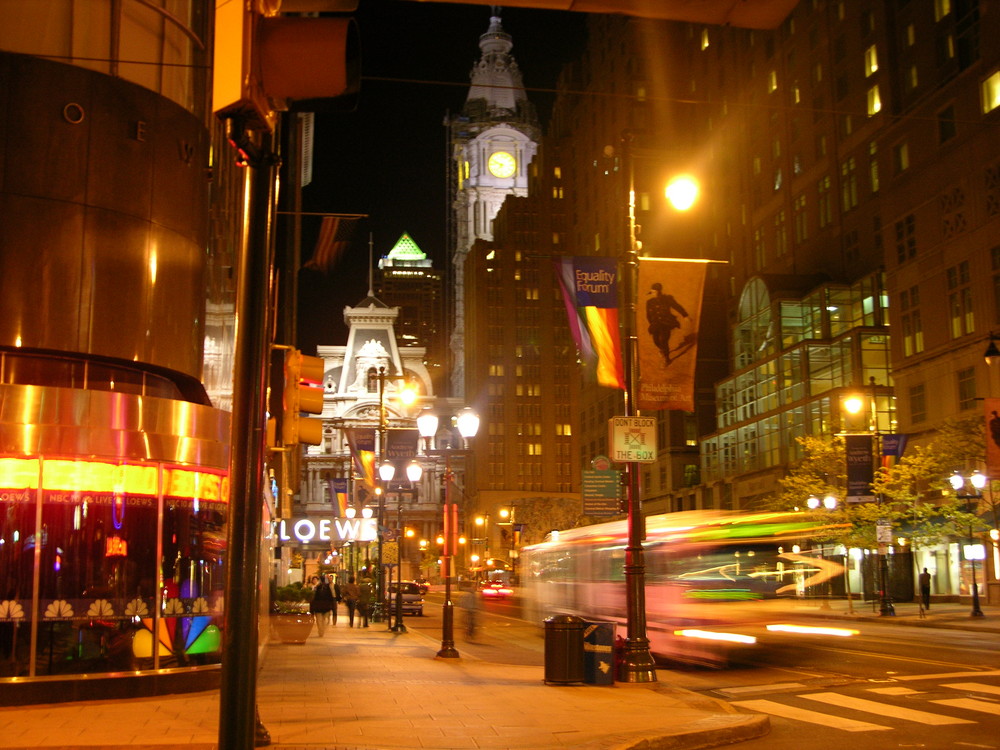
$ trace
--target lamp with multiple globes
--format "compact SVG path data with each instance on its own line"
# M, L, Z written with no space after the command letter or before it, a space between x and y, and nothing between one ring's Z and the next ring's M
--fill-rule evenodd
M968 478L956 472L948 479L958 498L966 500L969 514L974 514L979 501L982 497L982 491L987 483L987 477L976 469ZM977 578L976 561L985 559L985 552L983 544L976 544L974 540L973 529L970 523L969 534L969 544L964 547L965 558L971 563L971 584L972 604L971 617L984 617L980 604ZM963 492L967 483L972 487L972 492Z
M417 418L418 433L425 439L425 452L429 455L443 455L445 459L445 500L443 512L443 535L439 538L442 545L442 562L445 591L442 616L442 644L436 655L441 658L459 658L459 653L455 647L454 636L454 606L452 598L455 559L459 542L457 505L451 501L451 489L454 479L451 464L452 454L467 454L467 441L477 434L480 420L478 415L470 408L466 407L455 417L455 424L463 441L462 449L453 449L450 444L447 448L439 449L432 448L432 442L437 433L439 421L434 411L426 410Z

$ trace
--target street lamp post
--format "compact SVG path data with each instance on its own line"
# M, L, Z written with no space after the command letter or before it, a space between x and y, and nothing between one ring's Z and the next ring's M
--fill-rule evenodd
M458 519L457 506L451 502L451 487L454 477L452 472L450 459L454 451L450 448L440 452L445 454L445 498L443 516L443 546L442 563L444 568L445 590L442 617L442 645L436 656L443 658L459 658L459 653L455 647L453 626L454 620L454 606L451 598L454 572L454 559L457 552L458 539L457 524ZM462 453L466 452L467 440L478 432L479 416L469 408L464 408L456 420L459 432L463 440ZM438 418L433 412L425 411L417 420L419 434L424 437L428 445L437 432Z
M888 592L888 545L891 541L891 523L879 519L876 526L877 560L877 583L879 590L879 616L895 616L895 610L891 597ZM868 419L868 431L871 436L870 454L867 460L870 464L871 476L866 481L869 487L873 481L877 459L881 452L881 434L879 430L876 397L876 387L875 378L871 377L869 383L870 387ZM858 414L865 408L865 399L853 395L844 401L844 406L849 413ZM850 493L852 454L848 449L847 463L849 488ZM879 506L883 506L883 498L880 493L875 499ZM884 537L888 532L888 541Z
M402 501L397 502L397 530L398 534L397 543L397 587L395 601L395 625L390 629L394 632L407 632L403 623L402 568L402 553L405 536L402 521ZM411 486L420 480L423 471L421 466L415 459L407 465L406 473Z
M968 479L956 472L949 479L957 498L966 500L969 513L974 513L979 501L982 497L982 490L986 485L987 477L976 469ZM971 617L984 617L980 604L976 571L976 559L983 559L977 552L973 532L972 526L970 522L969 535L969 544L966 548L966 558L971 562L972 585L971 583L972 604ZM974 489L973 493L960 494L967 481Z

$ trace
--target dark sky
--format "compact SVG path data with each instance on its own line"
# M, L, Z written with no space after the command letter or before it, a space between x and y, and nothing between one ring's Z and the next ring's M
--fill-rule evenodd
M375 260L387 252L405 230L434 261L435 267L445 271L447 258L445 174L448 152L444 120L448 113L460 110L468 90L470 70L480 57L479 36L489 28L490 6L387 0L362 0L355 16L361 33L362 79L360 98L355 112L317 114L313 183L303 190L303 211L369 214L348 253L329 276L306 270L300 274L298 347L309 353L318 344L346 344L342 309L363 299L368 289L368 233L373 233ZM577 13L503 8L501 15L504 30L513 37L513 54L522 73L529 98L535 103L544 126L551 106L551 93L562 66L580 55L584 38L585 15ZM320 219L305 219L303 225L303 262L311 255Z

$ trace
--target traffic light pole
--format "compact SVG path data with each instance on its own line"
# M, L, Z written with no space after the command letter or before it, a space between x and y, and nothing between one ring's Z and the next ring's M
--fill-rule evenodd
M238 118L227 121L233 140L249 158L245 187L251 199L240 248L236 318L238 322L235 346L234 389L231 431L230 481L224 625L220 695L219 750L245 750L270 744L270 737L258 718L256 703L259 566L258 553L264 486L266 390L271 307L269 303L269 282L273 261L270 240L277 162L271 133L263 133L255 149Z

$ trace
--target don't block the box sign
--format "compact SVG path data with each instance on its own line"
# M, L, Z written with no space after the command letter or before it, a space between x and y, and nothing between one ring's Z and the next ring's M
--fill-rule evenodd
M278 539L283 542L295 539L302 543L322 542L375 541L377 537L377 523L375 518L304 518L300 519L283 519L278 522Z
M616 462L652 462L656 460L657 448L656 421L654 417L613 417L609 422L609 440L611 447L611 459Z

